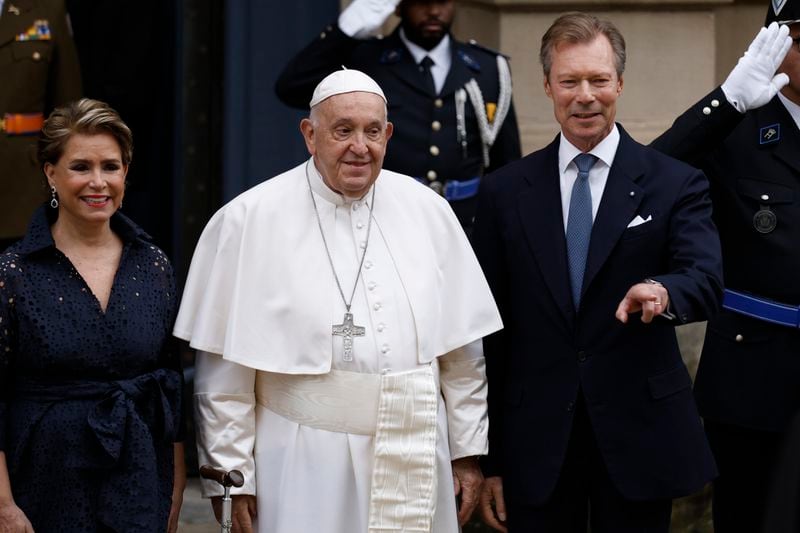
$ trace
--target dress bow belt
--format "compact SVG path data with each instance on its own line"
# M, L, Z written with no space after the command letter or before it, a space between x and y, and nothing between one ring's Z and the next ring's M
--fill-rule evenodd
M72 468L102 470L99 495L100 520L120 532L163 531L167 524L155 523L159 507L170 504L171 494L164 494L158 479L173 472L172 448L162 445L174 442L179 433L181 376L176 370L158 369L131 379L112 381L79 381L50 383L45 381L17 381L15 388L15 400L40 404L36 419L29 422L16 450L17 454L23 453L30 435L53 404L72 400L97 401L89 410L86 421L90 431L84 432L83 444L70 452L65 467Z

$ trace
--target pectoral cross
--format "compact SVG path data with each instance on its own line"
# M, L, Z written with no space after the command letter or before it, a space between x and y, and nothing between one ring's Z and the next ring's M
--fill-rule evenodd
M343 360L347 362L353 361L353 336L365 336L365 328L360 326L355 326L353 323L353 315L346 311L342 324L332 326L332 334L335 336L343 336Z

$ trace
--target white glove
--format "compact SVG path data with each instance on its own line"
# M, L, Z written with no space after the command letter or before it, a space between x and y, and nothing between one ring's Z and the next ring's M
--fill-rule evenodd
M779 25L774 21L766 28L762 28L722 85L722 89L728 101L741 113L763 106L771 100L783 87L789 83L789 77L786 73L775 74L792 44L792 39L788 36L789 30L787 25Z
M339 28L346 34L351 37L359 39L364 39L373 35L381 28L383 24L394 11L400 0L353 0L348 6L340 15L338 21Z

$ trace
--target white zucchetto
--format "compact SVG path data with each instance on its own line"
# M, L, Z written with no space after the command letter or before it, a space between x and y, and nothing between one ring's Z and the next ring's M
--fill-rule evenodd
M330 74L321 81L315 89L308 107L312 108L329 97L341 94L353 92L366 92L375 94L381 97L386 104L387 100L380 86L370 77L361 71L343 68Z

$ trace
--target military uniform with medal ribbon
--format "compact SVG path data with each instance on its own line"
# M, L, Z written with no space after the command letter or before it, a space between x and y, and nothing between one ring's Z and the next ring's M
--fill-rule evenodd
M276 85L276 91L283 102L296 108L306 108L314 88L326 75L343 66L363 71L376 80L388 97L389 120L394 123L394 131L384 162L385 168L415 177L447 198L463 226L469 226L474 215L478 182L481 175L519 158L521 154L518 127L508 84L508 102L504 105L501 68L497 53L473 42L465 43L451 38L451 67L441 91L437 94L421 82L418 66L396 30L388 37L361 40L350 37L334 24L325 28L314 41L292 58L281 74Z
M36 138L44 120L53 108L81 96L81 81L76 50L71 36L63 0L3 0L0 10L0 133L0 218L0 248L23 235L34 209L46 198L43 175L36 161L35 148Z

